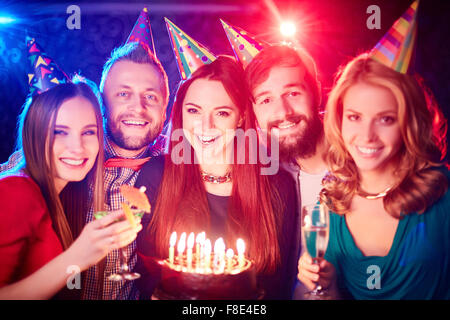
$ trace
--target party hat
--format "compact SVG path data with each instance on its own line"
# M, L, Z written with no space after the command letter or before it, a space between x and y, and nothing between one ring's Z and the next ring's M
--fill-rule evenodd
M220 20L233 50L236 58L241 62L244 68L248 65L253 58L265 47L271 46L269 44L263 41L255 39L257 38L239 27L233 26L220 19Z
M216 58L206 47L197 42L169 20L170 19L165 18L166 24L178 66L181 76L183 80L187 79L196 69L203 65L213 62Z
M126 42L127 43L134 42L138 42L142 46L154 56L156 51L155 50L148 11L148 8L145 7L141 12Z
M417 11L419 0L415 0L404 14L395 22L391 28L377 44L369 54L371 58L396 71L404 74L411 71L412 67L411 63L416 41L417 29Z
M27 69L28 81L30 88L30 92L32 96L40 94L60 84L70 82L70 80L67 76L54 62L41 48L36 42L34 38L27 37L26 43L27 41L28 59L30 62Z

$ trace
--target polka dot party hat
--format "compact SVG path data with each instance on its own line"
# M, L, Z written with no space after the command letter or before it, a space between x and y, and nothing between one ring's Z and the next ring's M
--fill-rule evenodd
M271 46L269 44L263 41L258 40L252 35L240 28L231 25L222 20L220 20L224 29L231 46L234 52L236 59L241 62L244 69L256 55L265 47Z
M151 55L156 56L155 51L154 43L151 28L150 21L148 12L150 11L145 7L141 12L126 42L126 43L135 42L139 42L139 44L145 48Z
M165 18L166 25L170 38L180 74L181 78L185 80L198 68L203 65L213 62L216 58L211 52L184 32L172 22L169 19Z

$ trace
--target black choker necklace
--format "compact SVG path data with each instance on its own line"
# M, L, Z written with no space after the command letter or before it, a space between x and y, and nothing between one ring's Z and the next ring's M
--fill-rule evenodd
M217 184L230 182L232 180L231 176L231 172L229 172L224 176L217 176L211 175L202 171L201 172L201 173L203 181Z
M369 200L374 200L376 199L385 197L392 187L393 186L389 187L382 192L376 194L372 194L364 191L362 189L358 188L357 194L360 196L365 198Z

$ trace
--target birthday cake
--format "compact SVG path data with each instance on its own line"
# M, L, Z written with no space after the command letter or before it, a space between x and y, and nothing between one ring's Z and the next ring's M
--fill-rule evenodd
M191 268L187 267L185 256L181 262L177 261L173 265L167 260L161 261L161 280L154 293L154 297L161 300L254 300L260 298L261 294L258 290L255 268L251 261L245 259L244 264L240 266L235 258L231 267L227 267L222 270L212 269L206 271L200 268L194 263Z

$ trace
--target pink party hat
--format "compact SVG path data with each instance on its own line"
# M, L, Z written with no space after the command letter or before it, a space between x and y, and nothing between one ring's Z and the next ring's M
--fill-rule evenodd
M271 46L269 44L263 41L255 39L257 38L239 27L233 26L220 19L221 22L231 46L234 52L236 59L241 62L244 69L256 55L265 47Z
M410 72L412 67L411 63L415 46L417 31L417 9L419 4L419 0L415 0L408 9L393 25L390 29L372 50L369 54L370 57L380 63L396 71L404 74Z
M216 58L211 52L184 32L172 22L169 19L165 18L166 24L178 66L180 74L182 79L185 80L198 68L203 65L213 62Z
M28 82L30 87L30 92L32 96L40 94L60 84L70 82L70 80L67 76L46 53L44 53L40 46L36 42L34 38L27 37L27 43L28 59L30 62L27 69Z
M141 45L154 56L156 56L152 33L151 28L150 21L148 13L148 8L145 7L141 12L126 42L126 43L137 42Z

